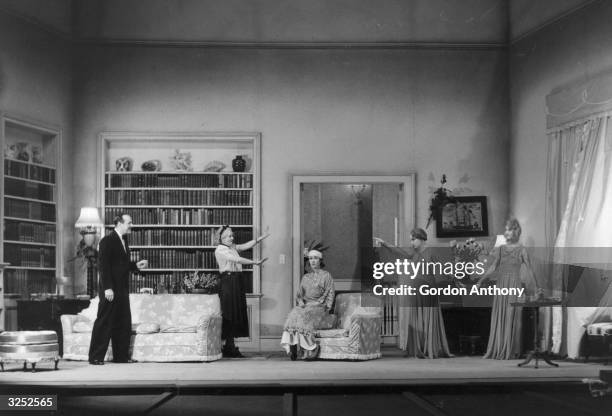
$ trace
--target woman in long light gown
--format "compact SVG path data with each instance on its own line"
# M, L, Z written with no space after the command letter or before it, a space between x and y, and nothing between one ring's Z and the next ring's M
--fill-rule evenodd
M442 313L440 307L438 295L420 295L418 288L422 285L436 286L435 276L421 273L413 279L405 275L400 275L398 284L404 284L416 288L415 295L405 295L400 298L399 319L399 347L405 351L405 356L410 357L427 358L450 357ZM411 231L411 247L415 250L410 253L396 247L389 246L382 240L375 237L375 242L379 243L393 253L414 262L421 262L425 264L434 260L426 248L427 233L422 229L418 228Z
M493 300L490 332L487 350L483 358L496 359L511 359L519 357L521 348L522 313L522 308L511 304L519 300L518 296L512 295L505 296L497 295ZM518 242L521 232L520 223L515 219L511 219L506 222L504 236L507 243L499 247L494 251L495 259L492 265L477 285L483 285L496 276L495 284L499 288L520 288L526 286L521 277L521 266L524 266L528 276L535 285L536 281L528 254L524 246Z
M301 280L300 287L295 300L296 305L290 312L286 320L281 340L281 346L290 356L291 360L296 360L298 356L307 359L313 359L317 357L319 349L315 339L316 329L330 329L325 324L329 322L329 312L332 306L334 298L334 283L330 273L322 269L324 266L321 251L311 249L308 253L308 259L312 272L305 274Z

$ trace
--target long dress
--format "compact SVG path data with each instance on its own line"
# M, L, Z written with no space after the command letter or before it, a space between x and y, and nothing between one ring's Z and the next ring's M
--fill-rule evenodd
M405 355L409 357L427 358L450 357L451 355L448 346L443 319L438 296L419 294L419 286L424 285L435 286L435 279L433 275L421 274L412 279L403 276L399 278L400 284L406 284L416 288L416 294L403 296L400 300L399 317L399 343L400 348L406 351ZM432 261L427 250L420 252L415 252L410 259L415 262L428 262Z
M494 296L492 311L490 332L487 350L484 358L497 359L506 359L519 358L521 343L522 308L510 305L518 300L518 296L513 295L505 296ZM497 276L496 287L501 288L519 288L523 287L520 271L526 251L522 245L511 246L501 245L496 252L497 264L495 271Z
M333 280L329 272L320 269L314 272L308 273L303 276L296 299L296 305L290 312L286 320L281 340L281 346L289 354L291 345L298 345L303 351L305 358L313 358L317 351L317 345L315 340L316 330L329 328L325 325L329 320L329 314L334 298L334 285Z

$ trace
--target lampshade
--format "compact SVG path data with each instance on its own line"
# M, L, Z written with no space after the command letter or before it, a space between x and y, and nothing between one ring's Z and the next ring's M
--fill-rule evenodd
M496 237L496 241L494 247L496 248L502 245L505 245L506 243L506 239L504 235L503 234L501 235L497 235Z
M103 225L98 212L98 209L94 207L82 207L80 211L80 215L75 224L76 228L90 228L100 227Z

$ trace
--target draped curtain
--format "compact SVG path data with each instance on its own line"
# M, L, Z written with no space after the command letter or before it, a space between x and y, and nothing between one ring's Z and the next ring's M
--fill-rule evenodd
M612 125L610 113L599 114L549 131L549 154L547 176L546 235L548 246L554 248L550 254L552 262L550 267L553 294L559 296L568 290L568 264L599 268L609 268L612 263L611 251L612 245L612 206ZM608 313L597 310L587 312L582 308L567 308L567 325L568 355L577 356L577 347L584 328L575 328L575 323L580 322L583 326ZM563 335L563 311L559 308L553 308L551 326L552 338L552 351L560 353ZM604 296L601 306L606 306L608 296Z

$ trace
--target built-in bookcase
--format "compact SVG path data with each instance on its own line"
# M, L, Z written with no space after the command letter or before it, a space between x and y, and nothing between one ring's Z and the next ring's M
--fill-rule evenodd
M134 225L129 241L133 259L148 259L149 269L132 275L130 283L130 292L137 292L144 288L151 288L156 293L181 293L184 276L198 270L213 272L218 270L214 254L217 244L215 231L222 225L229 224L234 230L236 243L250 241L259 227L259 187L258 180L259 136L255 134L221 135L217 134L185 135L162 134L102 133L100 144L104 156L102 195L106 233L113 229L112 218L122 212L131 215ZM245 283L249 293L259 293L259 276L256 270L245 268ZM248 162L245 172L233 172L231 161L239 154ZM144 171L143 166L146 162L161 169L156 171ZM253 252L246 252L244 256L253 257ZM118 170L128 166L130 171Z
M58 152L61 138L59 129L28 121L21 120L3 115L1 128L3 153L2 162L2 204L0 211L2 218L2 243L1 248L2 262L10 264L5 268L0 288L3 293L2 299L27 299L34 293L56 293L56 276L61 275L61 265L58 240L60 234L58 206L59 195ZM0 303L0 308L4 310L4 306ZM3 315L0 322L4 322Z

